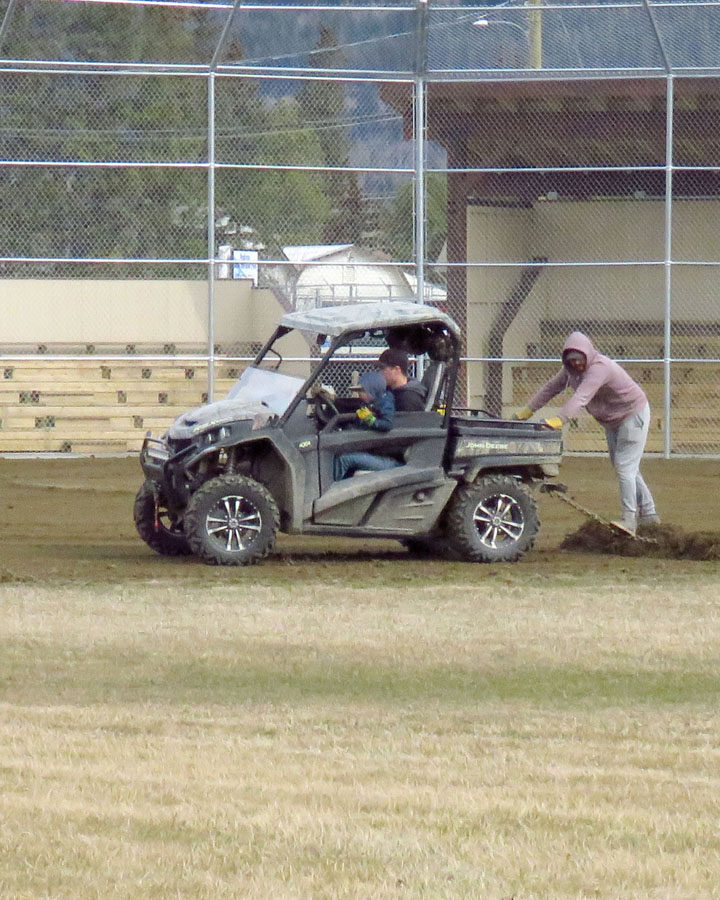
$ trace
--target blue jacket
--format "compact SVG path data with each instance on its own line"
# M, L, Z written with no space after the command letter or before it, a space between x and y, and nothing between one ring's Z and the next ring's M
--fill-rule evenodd
M373 371L364 374L360 379L360 384L363 389L371 398L370 408L376 417L372 424L363 423L365 427L380 431L387 431L391 430L396 409L394 395L387 387L385 380L379 372Z
M370 408L376 416L375 421L372 425L367 426L379 431L388 431L392 429L395 412L395 402L394 397L391 391L386 389L377 400L372 403Z

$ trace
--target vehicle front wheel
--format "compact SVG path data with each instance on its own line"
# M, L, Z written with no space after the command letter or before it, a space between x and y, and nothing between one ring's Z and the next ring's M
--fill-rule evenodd
M181 520L174 516L169 512L166 500L159 485L148 479L141 486L136 496L133 511L136 528L139 534L149 547L161 555L172 556L188 555L192 552L185 537Z
M273 548L279 524L279 512L273 497L263 485L248 477L237 475L225 475L210 480L200 487L191 498L184 516L185 535L192 551L207 563L217 565L247 565L266 557Z
M485 477L472 484L458 488L451 501L445 522L445 539L452 549L463 559L478 562L506 562L515 561L525 554L533 545L539 530L539 519L536 502L529 490L519 481L509 476L494 475Z

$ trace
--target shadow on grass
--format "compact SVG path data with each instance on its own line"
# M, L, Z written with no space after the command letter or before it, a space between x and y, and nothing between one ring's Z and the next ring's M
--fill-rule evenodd
M533 665L497 668L364 663L324 657L315 650L277 649L273 659L246 651L236 658L172 658L155 652L146 654L108 649L88 655L58 647L34 646L30 659L27 644L4 645L0 673L1 699L16 705L91 705L101 703L131 703L193 704L231 706L249 703L368 703L396 705L439 702L458 706L488 702L518 702L551 707L584 706L598 707L637 704L717 704L720 699L720 660L710 660L702 670L678 660L676 669L605 668L588 670L580 666Z

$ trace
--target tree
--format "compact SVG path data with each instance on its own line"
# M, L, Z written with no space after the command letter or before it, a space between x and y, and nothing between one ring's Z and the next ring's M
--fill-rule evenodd
M381 242L384 248L394 259L409 260L414 259L415 247L414 225L415 219L414 210L415 204L413 183L406 183L399 188L394 199L381 218ZM429 173L425 179L426 201L426 234L425 254L428 261L436 260L447 238L447 180L445 175Z
M4 114L0 150L5 158L21 160L64 160L99 164L38 167L19 166L0 170L4 206L0 224L0 245L4 256L63 258L205 259L207 255L207 171L199 167L142 165L207 161L207 84L204 79L169 75L128 75L17 73L0 74ZM105 58L140 60L157 58L157 38L162 34L162 57L166 60L203 58L195 40L208 44L207 30L186 28L193 11L94 6L76 18L75 28L41 30L41 44L13 45L14 54L31 56L40 49L46 57ZM321 174L266 169L218 170L215 214L228 214L237 224L251 227L275 255L282 244L321 241L330 210ZM291 100L274 105L264 102L255 78L218 79L216 101L218 161L279 164L290 161L322 166L324 158L316 131L302 123L298 103ZM121 268L117 265L54 264L6 266L6 275L59 274L81 277L113 277L130 271L133 277L204 277L204 266L146 263ZM36 34L38 22L21 6L14 33ZM136 166L102 165L120 161L141 164Z
M238 225L249 226L266 249L267 255L276 259L284 245L316 243L322 240L324 226L330 214L330 202L323 189L322 174L279 168L220 169L216 179L218 204ZM319 165L323 154L315 133L301 122L299 105L292 99L287 99L264 112L266 127L254 137L262 140L262 147L256 150L254 161L270 158L276 166L288 161L288 153L309 165ZM244 137L245 152L251 152L250 135L246 133Z
M0 226L0 241L7 256L156 258L206 256L205 227L177 217L178 208L196 208L206 195L206 179L202 170L150 167L119 167L102 163L201 160L206 143L205 89L201 80L170 76L118 76L95 74L4 73L2 77L4 127L0 138L4 157L19 160L69 160L68 165L40 169L21 165L2 171L4 212ZM162 32L168 58L187 58L192 52L192 37L177 23L177 10L112 7L82 8L82 16L66 9L72 27L39 29L47 8L18 7L11 33L31 36L11 46L15 55L89 59L152 59L158 53L153 42ZM188 267L147 265L133 268L133 275L186 277ZM118 267L79 265L62 269L63 274L91 277L117 274ZM6 274L19 276L35 269L10 266ZM57 273L59 267L48 264L42 270ZM94 166L75 165L71 162L98 163Z
M328 79L307 80L298 93L297 97L305 122L315 130L322 153L322 165L338 168L349 166L349 141L347 135L348 126L344 124L345 110L345 88L342 80ZM356 172L330 170L324 174L324 189L331 203L331 214L322 233L324 241L330 243L356 243L363 230L361 193ZM347 62L333 30L322 26L319 40L310 56L310 67L327 69L344 67Z

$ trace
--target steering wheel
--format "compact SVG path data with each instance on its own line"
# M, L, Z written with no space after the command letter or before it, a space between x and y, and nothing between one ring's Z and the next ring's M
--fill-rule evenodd
M328 424L332 418L340 414L335 404L325 392L319 392L314 399L315 414L318 420L323 426Z

